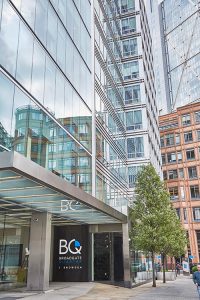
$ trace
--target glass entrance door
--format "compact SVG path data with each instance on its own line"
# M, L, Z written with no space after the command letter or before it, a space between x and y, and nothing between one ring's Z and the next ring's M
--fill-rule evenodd
M14 284L18 283L25 284L26 280L28 260L27 251L29 243L29 225L26 224L26 226L18 225L20 223L18 219L12 217L5 214L0 214L0 289L3 283L9 283Z
M111 237L110 233L96 233L98 234L94 234L94 280L97 281L111 280L111 274L110 270L111 260Z
M124 276L123 259L123 248L122 233L114 232L116 233L98 233L94 234L94 281L104 281L119 282L123 281Z

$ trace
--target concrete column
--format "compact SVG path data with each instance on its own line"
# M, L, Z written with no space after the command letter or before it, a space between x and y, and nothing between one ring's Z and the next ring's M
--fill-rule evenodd
M132 286L132 282L130 270L130 260L129 243L129 236L128 223L124 224L122 224L123 240L123 255L124 273L124 283L125 287L127 287L131 288Z
M50 260L51 238L51 213L33 213L31 221L30 238L30 251L29 262L28 273L27 286L28 290L38 290L43 291L49 289L49 278Z

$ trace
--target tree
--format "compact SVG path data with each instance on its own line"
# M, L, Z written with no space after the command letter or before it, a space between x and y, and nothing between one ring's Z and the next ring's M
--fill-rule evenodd
M153 281L153 286L156 287L155 268L155 254L164 251L164 245L168 245L168 238L172 239L172 236L170 236L172 215L174 217L174 212L172 209L169 194L165 188L164 183L160 179L153 166L150 164L143 167L141 172L138 174L135 191L136 197L132 208L130 212L130 219L132 225L130 235L131 241L135 250L140 250L151 254L152 261ZM173 247L169 247L170 251L168 249L167 253L171 252ZM170 245L174 244L171 241Z
M173 257L177 257L182 255L185 253L185 249L187 244L186 234L177 215L175 210L171 207L165 211L165 216L163 220L163 222L164 226L160 228L162 228L162 232L159 240L163 263L163 283L165 283L166 282L165 277L165 270L164 263L167 256Z

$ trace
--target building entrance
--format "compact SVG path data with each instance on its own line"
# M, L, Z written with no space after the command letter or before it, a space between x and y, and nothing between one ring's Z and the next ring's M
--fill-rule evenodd
M95 233L94 236L94 281L123 281L124 277L123 258L123 250L122 233Z
M0 214L0 289L4 287L7 282L10 286L15 285L25 285L27 277L28 255L27 255L29 244L29 228L30 230L29 220L25 222L25 219L21 222L15 218L5 214Z

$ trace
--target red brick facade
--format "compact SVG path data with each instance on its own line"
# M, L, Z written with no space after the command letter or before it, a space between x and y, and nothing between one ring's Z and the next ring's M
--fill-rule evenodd
M179 216L184 227L187 231L189 237L188 254L194 256L193 262L200 262L200 103L194 103L177 109L177 111L160 117L159 120L161 143L161 147L163 167L163 176L169 190L173 204L176 209Z

